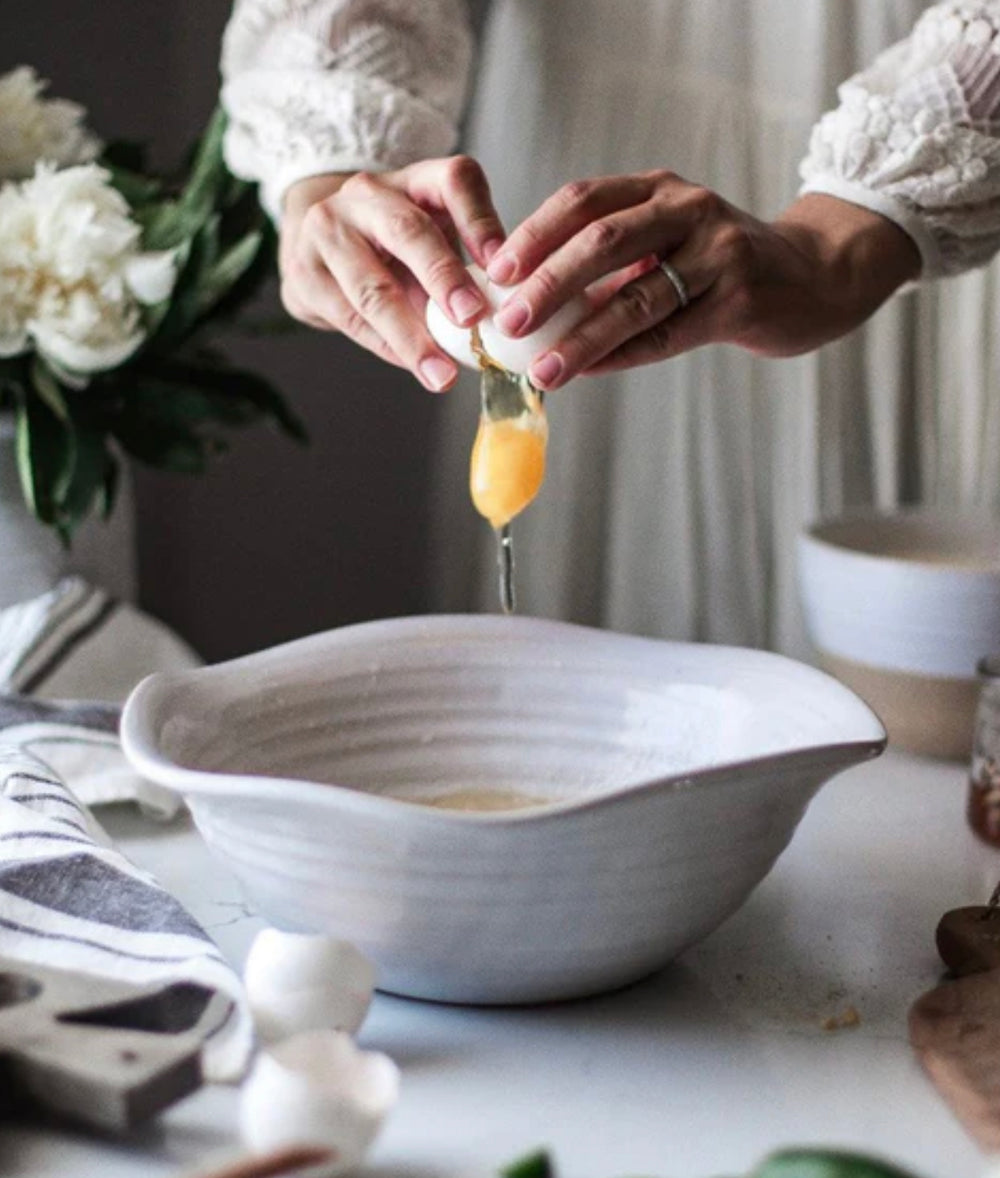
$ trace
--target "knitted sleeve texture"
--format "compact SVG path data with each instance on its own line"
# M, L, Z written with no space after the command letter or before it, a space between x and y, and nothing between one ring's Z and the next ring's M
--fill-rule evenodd
M838 88L839 106L825 115L814 128L807 156L801 166L802 192L823 192L868 207L894 220L914 239L923 258L922 278L956 274L988 262L1000 249L1000 1L937 4L925 11L908 38L885 51L868 67Z
M278 217L283 193L296 180L326 172L394 169L418 159L445 154L454 147L474 49L464 0L237 0L224 36L221 66L223 78L221 99L229 119L225 143L226 162L235 174L260 183L263 206Z

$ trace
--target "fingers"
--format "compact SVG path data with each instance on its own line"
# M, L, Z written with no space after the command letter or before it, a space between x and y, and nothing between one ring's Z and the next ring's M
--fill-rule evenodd
M725 302L714 290L700 301L654 325L646 331L634 336L582 371L589 375L597 375L631 368L671 359L695 348L720 341L725 338L719 327Z
M449 158L429 161L403 169L398 175L410 196L428 209L445 213L474 260L484 269L502 245L505 234L500 218L494 206L488 181L480 165L468 156L458 155Z
M442 391L454 382L458 372L456 363L441 350L429 334L423 316L417 313L401 283L367 240L356 232L341 229L336 237L318 238L316 245L320 256L355 317L351 319L355 332L359 332L361 323L367 325L430 391Z
M534 360L529 370L529 376L538 387L549 390L560 387L580 372L593 371L599 362L635 338L650 335L661 343L681 309L677 289L658 266L625 283L547 352ZM714 274L694 260L688 260L688 268L684 278L691 299L704 295L712 285Z
M521 252L534 263L534 247L549 251L527 272L518 266L523 279L496 319L502 330L515 338L536 330L555 310L603 276L641 261L647 255L668 256L695 234L703 234L706 227L725 219L731 211L720 197L665 170L568 185L513 232L508 243L488 269L492 278L505 256L517 248L521 233L527 233L532 244Z
M670 248L675 242L675 227L665 223L660 211L647 200L639 205L591 222L553 252L520 286L508 299L496 317L500 329L515 338L534 330L567 301L610 273L624 269L653 252Z
M485 299L457 253L431 214L423 210L406 195L373 176L358 176L355 185L361 198L352 209L352 228L364 238L376 244L388 255L399 260L427 293L449 316L457 326L468 326L477 320L486 309Z
M319 265L299 274L296 283L283 283L282 299L287 310L295 318L319 330L342 332L360 345L393 365L405 367L404 363L386 342L350 305L326 269Z
M531 273L553 252L590 224L616 211L636 204L648 197L651 187L649 178L644 175L628 175L576 181L562 187L513 231L500 252L493 257L488 268L489 278L501 285L516 283Z
M380 356L409 368L427 388L439 391L453 384L458 366L430 337L424 315L428 296L459 326L470 326L486 312L486 300L463 263L460 251L463 240L479 260L485 263L504 237L482 169L466 156L445 160L423 161L394 173L321 177L300 192L301 200L287 202L281 230L282 297L292 314L311 324L342 331Z

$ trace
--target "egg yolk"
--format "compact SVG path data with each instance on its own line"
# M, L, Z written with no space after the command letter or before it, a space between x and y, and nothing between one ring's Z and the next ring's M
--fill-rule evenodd
M544 413L537 413L492 421L486 414L481 417L471 456L470 473L470 491L474 506L495 529L503 528L536 497L544 479L547 426Z

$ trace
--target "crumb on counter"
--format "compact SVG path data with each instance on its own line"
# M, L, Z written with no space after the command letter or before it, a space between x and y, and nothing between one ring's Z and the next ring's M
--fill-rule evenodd
M861 1017L858 1010L851 1004L840 1014L827 1017L820 1024L822 1029L829 1032L856 1027L861 1024Z

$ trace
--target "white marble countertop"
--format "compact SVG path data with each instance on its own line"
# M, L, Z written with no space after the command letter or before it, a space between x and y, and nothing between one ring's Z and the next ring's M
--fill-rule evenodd
M389 1052L403 1069L402 1097L364 1169L369 1178L490 1178L501 1165L538 1146L548 1146L565 1178L616 1178L632 1174L679 1178L743 1175L771 1149L794 1144L823 1144L878 1153L928 1178L979 1178L985 1160L922 1075L905 1040L908 1005L941 976L932 936L945 908L985 901L1000 876L1000 854L976 842L964 823L965 770L892 754L835 779L820 791L784 856L746 905L710 938L661 974L620 993L576 1003L524 1009L457 1008L378 996L360 1037L363 1045ZM49 1129L0 1127L0 1173L8 1178L170 1178L235 1156L235 1089L205 1089L172 1108L154 1127L120 1143ZM158 829L125 809L103 815L108 828L124 848L186 903L239 964L259 923L247 909L234 882L210 858L195 831L183 824ZM829 1032L821 1024L854 1006L861 1025Z

